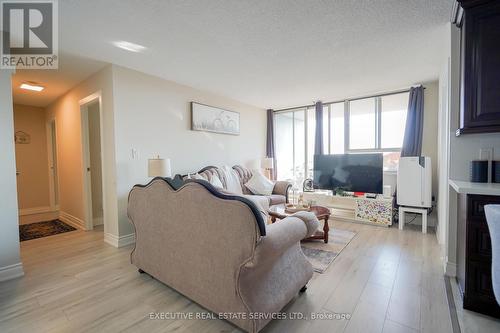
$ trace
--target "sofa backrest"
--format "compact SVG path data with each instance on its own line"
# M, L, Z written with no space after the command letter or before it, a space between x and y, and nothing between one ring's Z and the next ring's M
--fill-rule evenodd
M237 195L233 195L227 192L222 192L218 190L207 181L195 179L182 179L182 176L176 175L175 179L168 178L156 177L146 185L139 184L135 185L130 192L128 197L129 203L128 207L130 210L131 204L131 197L135 190L142 189L146 190L155 183L165 184L165 186L175 193L180 192L188 184L196 183L207 191L214 197L228 201L235 201L240 203L247 207L252 212L253 216L252 222L254 221L261 237L266 235L266 223L259 209L254 202L244 197Z
M230 309L237 311L245 311L236 293L241 265L254 257L255 249L261 238L259 227L262 217L254 212L255 205L241 197L225 195L220 193L206 181L198 180L190 180L177 190L173 189L163 178L156 178L146 186L135 186L130 192L128 206L128 215L135 228L136 234L136 244L131 256L132 262L144 271L206 307L218 312ZM218 297L213 297L214 293L207 293L207 288L214 290ZM221 300L227 303L221 309Z
M207 166L196 173L202 177L209 182L213 176L217 176L218 177L222 184L224 189L227 189L227 184L224 173L217 167L215 166ZM188 179L188 175L186 175L182 176L183 179L186 180Z

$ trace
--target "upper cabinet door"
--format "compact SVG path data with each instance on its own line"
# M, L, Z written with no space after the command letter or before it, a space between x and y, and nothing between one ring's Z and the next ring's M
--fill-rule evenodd
M500 1L487 1L483 3L476 1L470 8L463 1L464 13L462 24L461 67L461 112L460 127L456 135L471 133L500 132Z

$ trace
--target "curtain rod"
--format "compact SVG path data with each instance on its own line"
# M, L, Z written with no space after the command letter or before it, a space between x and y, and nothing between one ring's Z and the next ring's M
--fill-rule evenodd
M400 93L409 92L410 88L406 88L408 89L404 89L392 91L389 92L372 95L368 95L357 97L355 97L339 100L327 102L324 102L323 105L328 105L338 103L363 99L368 98L381 97ZM285 108L274 110L272 111L274 112L282 112L297 109L308 108L313 107L316 105L314 104L309 104L311 105L307 105L292 107ZM424 91L427 88L423 87Z

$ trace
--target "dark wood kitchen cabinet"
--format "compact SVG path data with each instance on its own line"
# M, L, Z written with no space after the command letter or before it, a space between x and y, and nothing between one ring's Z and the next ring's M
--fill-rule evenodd
M489 204L500 204L500 196L468 194L459 194L458 211L457 240L457 278L463 301L463 308L499 318L500 318L500 307L497 303L493 291L491 272L492 252L490 236L484 211L484 205Z
M459 135L471 133L477 133L500 132L500 0L459 0L454 9L454 21L461 30L461 53L460 60L461 64L460 103L460 124L456 134Z

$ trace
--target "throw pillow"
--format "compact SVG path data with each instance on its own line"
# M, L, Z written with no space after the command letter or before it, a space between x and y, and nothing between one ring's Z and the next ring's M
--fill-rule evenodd
M238 176L235 170L228 166L223 166L222 169L222 173L223 171L226 181L226 189L227 191L235 194L242 195L243 193L240 181Z
M219 189L223 189L223 185L221 181L218 176L214 175L213 175L210 180L210 184Z
M271 195L274 188L274 183L272 182L259 172L253 172L253 176L250 179L245 185L253 194L260 195L267 195L265 196Z

